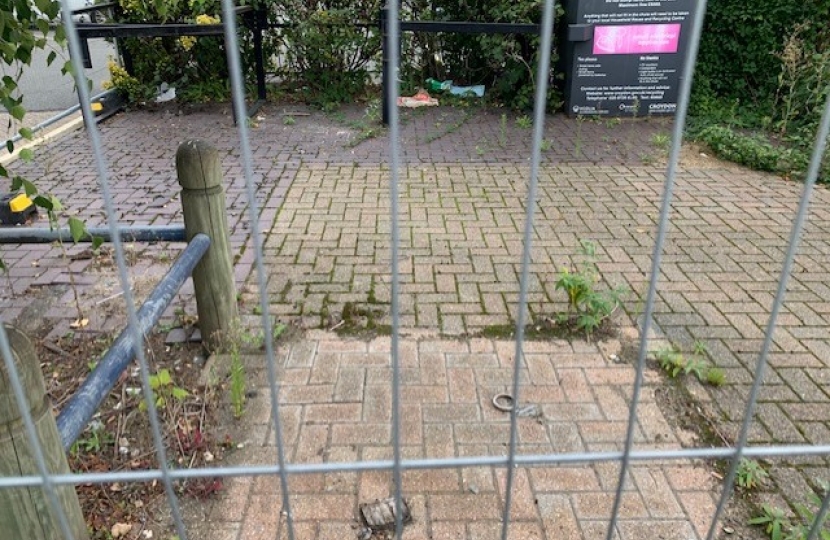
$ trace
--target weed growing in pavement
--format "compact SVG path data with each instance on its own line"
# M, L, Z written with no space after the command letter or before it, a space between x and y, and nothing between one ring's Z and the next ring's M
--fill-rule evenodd
M562 268L555 284L555 290L562 290L566 293L568 300L568 306L567 311L559 316L560 322L565 322L573 318L577 329L585 332L588 340L601 323L613 313L621 303L621 298L627 291L623 286L610 291L600 292L595 289L600 277L595 260L596 256L596 245L588 240L580 240L582 261L573 268Z
M749 525L763 526L765 532L771 540L784 540L784 533L790 529L790 522L785 512L780 508L766 504L762 504L762 514L749 520Z
M246 395L246 380L244 367L237 349L237 354L231 354L230 377L230 386L229 391L234 417L239 418L243 415L245 407Z
M701 342L696 342L693 353L687 357L682 351L673 346L664 347L652 352L654 358L666 374L673 378L677 378L683 375L693 374L701 383L707 383L713 386L722 386L725 382L725 374L722 369L708 365L704 358L707 352L706 346Z
M517 118L516 122L517 126L523 129L530 129L533 125L533 121L528 115L524 115L518 118Z
M643 153L639 156L642 163L647 166L654 165L657 161L655 157L651 154L645 153Z
M540 147L543 152L547 152L548 151L552 148L552 144L551 140L547 139L542 139Z
M744 489L749 490L756 488L769 476L766 470L755 460L742 458L737 468L735 481L738 486Z
M499 143L501 147L505 147L507 143L507 114L503 113L501 116L500 122L499 139Z
M577 125L577 129L574 144L574 157L579 158L582 154L582 127L586 119L582 114L576 116Z
M669 135L662 133L655 133L652 137L651 141L654 146L662 152L667 152L671 143L671 139Z
M290 115L287 115L283 117L283 125L287 126L291 126L295 125L296 121L294 117Z
M822 502L822 498L827 492L827 484L820 480L822 496L814 492L808 494L808 505L797 503L792 504L796 514L794 519L790 518L785 510L768 504L762 504L760 514L750 519L748 524L762 527L770 540L807 540L809 533L817 518ZM825 526L826 515L821 517L818 529L819 533L817 537L823 540L830 540L830 533Z
M452 123L447 125L443 131L438 131L428 134L425 138L425 142L430 143L435 141L458 130L460 128L472 117L472 111L465 109L460 119ZM441 123L436 123L436 127L440 127Z

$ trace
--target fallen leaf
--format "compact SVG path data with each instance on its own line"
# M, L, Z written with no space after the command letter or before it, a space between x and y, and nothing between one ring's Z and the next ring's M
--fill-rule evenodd
M117 483L113 483L110 488L110 491L114 492L118 492L122 491L122 488L119 483L115 482Z
M89 319L85 318L81 318L83 319L78 319L73 322L69 325L71 329L75 329L82 328L86 327L89 323Z
M113 538L118 538L126 535L130 533L132 529L132 525L125 523L116 523L111 529L111 534Z

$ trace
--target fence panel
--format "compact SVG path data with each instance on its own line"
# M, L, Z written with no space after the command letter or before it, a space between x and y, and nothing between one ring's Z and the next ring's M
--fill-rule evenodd
M671 205L696 56L705 10L705 0L695 14L692 44L685 63L670 155L665 177L633 387L623 451L517 454L518 406L511 410L508 449L506 455L404 459L402 453L400 270L399 186L400 182L400 119L396 106L389 111L389 200L391 209L390 254L391 298L391 422L392 458L387 460L305 464L288 462L284 441L276 353L272 340L264 340L276 452L275 465L203 468L198 470L172 469L168 463L151 388L145 355L114 204L109 189L109 173L96 123L87 123L128 318L159 466L153 470L76 474L51 474L35 426L6 332L0 329L0 351L33 451L38 474L0 478L0 489L42 486L64 539L73 539L71 527L58 499L58 486L91 483L162 481L179 539L188 539L173 482L187 478L278 475L282 500L281 510L286 517L288 539L293 540L296 536L289 479L291 475L379 470L393 473L395 529L399 539L403 529L403 471L484 466L506 468L503 515L500 537L507 540L517 466L612 462L621 465L606 538L614 538L627 476L633 462L711 458L729 459L731 463L706 539L714 538L724 508L731 495L739 462L744 457L830 455L830 445L785 445L748 446L748 435L774 334L819 169L830 126L830 98L826 104L798 210L793 220L788 249L784 260L737 442L733 447L663 450L635 450L634 445L635 426L645 367L649 332L651 328L665 239L671 223ZM537 77L531 162L526 203L519 297L516 303L515 351L511 394L516 404L520 400L520 371L524 363L524 336L530 277L531 245L545 116L546 77ZM268 305L267 272L264 264L263 243L247 122L237 122L238 139L248 202L250 233L255 256L262 329L266 337L274 334ZM245 118L245 95L233 1L222 0L223 22L236 118ZM536 73L548 73L553 32L554 1L545 1L542 24L542 49ZM398 43L401 35L397 1L389 4L387 50L392 74L400 64ZM63 18L72 51L80 51L80 41L67 4L63 4ZM79 77L77 87L84 118L92 118L88 88ZM828 494L811 528L810 539L816 538L830 499ZM397 103L398 87L393 84L386 88L388 103ZM84 74L79 54L72 57L75 74Z

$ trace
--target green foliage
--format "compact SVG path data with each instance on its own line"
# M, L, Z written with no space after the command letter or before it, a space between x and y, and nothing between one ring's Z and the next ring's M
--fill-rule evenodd
M402 66L402 80L411 87L420 86L427 77L442 80L452 79L456 84L485 84L488 97L518 110L532 109L535 89L535 73L538 62L539 37L527 35L439 34L404 33L403 37ZM539 23L541 18L541 3L534 0L483 0L476 2L459 2L451 0L407 0L403 5L402 11L404 19L486 22ZM561 107L562 102L560 92L551 85L547 97L548 109L552 111ZM551 66L555 65L558 59L558 45L554 45ZM557 3L557 18L564 13ZM552 69L546 76L554 80L554 73Z
M742 458L737 468L735 480L737 485L742 488L747 490L757 488L769 475L758 462L752 459Z
M786 149L773 147L768 141L758 135L744 135L728 127L720 125L712 125L703 129L696 135L696 139L704 143L718 156L724 159L759 170L775 172L781 170L787 160L788 151Z
M287 66L280 73L300 89L306 101L319 106L349 102L364 93L369 80L369 67L372 62L377 62L381 46L379 33L373 29L356 27L354 23L361 22L378 21L381 0L326 0L319 2L306 2L302 0L290 0L281 4L279 11L281 17L295 24L283 30L281 36L285 42Z
M555 284L555 290L562 290L566 293L568 301L567 312L560 317L565 320L575 317L576 328L585 331L588 338L601 324L621 304L621 296L627 292L623 287L611 291L599 292L594 289L600 279L599 273L595 262L596 252L596 247L593 242L586 240L581 240L581 250L582 262L572 269L564 268L560 271L559 276Z
M654 358L666 374L672 378L677 378L683 375L693 374L700 382L709 384L713 386L722 386L725 382L725 374L722 369L708 365L704 358L708 351L704 342L696 341L694 347L692 355L688 357L675 347L667 346L652 352Z
M762 526L770 540L807 540L809 533L817 518L818 510L822 503L821 497L814 492L810 492L807 497L809 504L794 503L793 507L796 513L795 520L791 519L785 510L765 503L761 507L761 513L747 522L751 525ZM822 516L818 537L822 540L830 540L830 532L825 526L826 516ZM823 494L828 491L825 484L821 481Z
M523 129L530 129L533 125L533 121L528 115L524 115L518 118L517 118L516 122L517 126Z
M724 371L720 368L714 367L710 367L706 373L705 376L706 383L710 384L712 386L719 387L726 383L726 376Z
M150 375L149 380L156 408L163 411L170 403L183 401L191 394L183 388L176 386L173 381L169 370L165 368L160 370L155 375ZM147 411L147 404L143 400L139 405L139 409L143 411Z
M93 420L83 433L72 445L70 449L70 454L77 455L82 451L88 453L97 453L106 447L111 446L114 442L114 437L99 420Z
M710 6L709 23L714 30L704 33L691 110L690 135L707 145L720 157L754 168L786 175L801 174L806 170L813 147L822 109L830 90L830 26L816 21L826 21L830 15L830 2L797 3L792 0L771 4L752 1L748 3L726 0ZM826 150L819 181L830 180L830 150ZM727 15L716 21L711 14L727 11ZM742 54L753 58L748 62L736 61ZM730 60L724 63L722 56L729 56ZM770 34L769 28L779 29Z
M781 0L774 2L762 0L719 0L708 5L700 47L697 71L698 83L717 96L730 99L739 98L747 102L758 102L775 93L776 77L780 70L780 59L769 52L782 50L785 36L797 25L806 21L830 21L830 2L805 2L798 0ZM816 29L805 38L816 44L821 42Z
M231 354L230 379L230 396L234 417L239 418L243 415L246 401L246 380L245 371L237 348Z
M121 40L120 44L132 56L132 73L128 74L114 63L110 64L111 86L120 90L131 102L143 102L152 98L163 83L176 88L177 99L192 102L221 101L229 98L228 74L224 40L217 36L200 37L184 36L180 37L133 38ZM177 0L167 1L119 0L123 13L121 22L136 23L184 23L206 25L221 24L221 4L219 0ZM243 65L253 66L252 37L243 25L239 25L241 53L243 57ZM273 38L265 39L265 58L268 62L274 50ZM259 0L270 4L271 0ZM253 77L251 69L248 76Z
M782 509L763 503L761 515L750 519L748 523L751 525L762 526L764 530L771 540L783 540L783 535L785 530L789 529L790 523L785 513Z

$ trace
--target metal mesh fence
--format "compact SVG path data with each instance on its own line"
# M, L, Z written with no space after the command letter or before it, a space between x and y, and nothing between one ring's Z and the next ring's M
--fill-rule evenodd
M119 224L109 188L109 174L97 124L87 121L87 131L92 145L131 332L134 336L135 350L159 466L156 470L54 475L49 473L32 417L5 331L0 330L0 348L34 453L39 475L0 478L0 489L29 486L42 486L66 540L74 537L56 495L56 486L94 483L162 481L173 519L180 540L188 538L173 482L191 478L278 475L282 494L282 511L286 519L288 539L295 538L289 479L291 475L378 470L391 471L393 479L397 538L402 535L402 473L407 470L486 466L506 468L501 538L508 538L516 467L607 462L620 463L619 475L606 538L613 537L628 473L633 462L711 458L728 460L730 464L715 512L710 519L707 540L714 538L727 502L731 496L740 458L824 455L830 454L830 445L813 446L797 445L748 446L748 437L778 317L785 295L800 237L808 215L808 208L830 127L830 98L825 106L800 203L792 224L790 239L755 370L753 382L736 445L731 447L664 450L636 450L634 446L635 426L647 354L647 339L652 323L664 243L670 223L672 197L689 100L693 71L705 10L704 0L695 12L692 39L684 69L668 166L666 172L636 366L633 395L628 413L628 426L622 451L527 454L517 454L518 407L512 408L507 453L502 456L483 456L404 459L401 450L401 364L399 352L400 320L399 221L400 121L396 107L392 107L389 134L389 193L391 209L391 273L392 459L335 463L289 463L284 450L275 349L271 340L264 340L277 463L267 466L248 465L190 470L169 468L149 379L149 373L129 284L124 249L117 231ZM522 366L528 289L530 278L531 244L543 134L548 77L537 75L530 176L527 189L520 291L517 299L512 394L516 404L521 400L520 370ZM238 121L238 135L248 201L248 209L264 335L272 335L272 321L268 313L267 272L263 262L262 240L247 123ZM222 0L223 17L236 118L245 118L245 95L232 0ZM541 45L537 74L549 73L553 34L554 1L546 0L543 11ZM397 42L400 36L398 2L390 2L389 51L393 74L399 64ZM63 19L73 52L81 48L67 3L63 3ZM85 118L93 118L87 87L79 77L76 84ZM827 495L811 526L809 538L816 539L830 500ZM398 86L388 86L388 102L397 103ZM79 55L72 55L76 75L83 72Z

